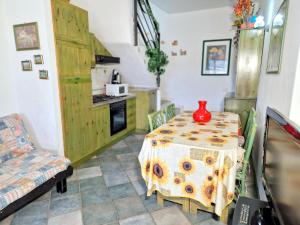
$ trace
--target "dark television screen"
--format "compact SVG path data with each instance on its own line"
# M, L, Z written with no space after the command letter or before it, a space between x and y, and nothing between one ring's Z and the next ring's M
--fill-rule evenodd
M276 216L280 224L285 225L300 225L300 137L299 128L294 125L275 110L268 108L267 113L267 123L264 148L264 178L267 194L273 204Z

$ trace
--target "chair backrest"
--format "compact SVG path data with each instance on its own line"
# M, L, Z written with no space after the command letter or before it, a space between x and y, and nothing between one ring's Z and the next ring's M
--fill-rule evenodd
M159 111L148 115L148 117L150 129L152 131L157 128L164 124L165 123L166 123L165 115L163 111Z
M168 105L164 112L165 114L166 120L167 122L174 117L175 117L176 113L176 111L175 104L171 104L169 105Z
M252 122L256 120L256 112L254 108L250 108L252 109L250 110L246 125L245 130L244 128L244 133L243 133L245 138L247 138L250 128L252 124Z
M256 118L252 118L251 125L249 129L245 144L244 148L245 150L243 164L243 172L246 172L249 162L250 156L252 151L255 138L257 129L257 125L255 119Z

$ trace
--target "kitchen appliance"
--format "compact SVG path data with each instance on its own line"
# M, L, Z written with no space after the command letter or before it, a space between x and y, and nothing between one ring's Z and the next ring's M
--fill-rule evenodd
M106 84L106 95L111 96L113 96L117 97L124 96L128 95L128 84Z
M112 136L115 134L120 132L121 131L126 129L127 128L126 111L126 101L121 101L114 103L110 104L110 118L111 136Z
M116 72L115 68L112 72L111 80L111 84L121 84L121 76L117 70Z
M95 58L96 64L119 64L120 62L120 58L118 57L107 56L101 55L96 55Z

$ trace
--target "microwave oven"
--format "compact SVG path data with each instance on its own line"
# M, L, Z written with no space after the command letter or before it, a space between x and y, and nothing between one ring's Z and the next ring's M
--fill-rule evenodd
M117 97L124 96L128 95L128 84L106 84L106 95L111 96L113 96Z

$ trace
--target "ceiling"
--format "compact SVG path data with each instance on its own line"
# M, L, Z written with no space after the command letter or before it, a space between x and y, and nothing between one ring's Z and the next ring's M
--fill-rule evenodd
M218 8L228 6L232 6L234 1L235 0L151 0L154 4L163 10L169 13L178 13L185 12L202 10L207 9Z

